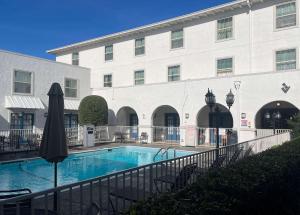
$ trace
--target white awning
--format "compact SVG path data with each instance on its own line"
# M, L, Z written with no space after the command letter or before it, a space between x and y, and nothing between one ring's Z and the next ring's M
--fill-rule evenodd
M64 109L67 110L77 110L79 109L80 101L78 100L71 100L65 99L64 102Z
M28 96L5 96L5 108L10 109L43 109L45 108L40 98L36 97Z

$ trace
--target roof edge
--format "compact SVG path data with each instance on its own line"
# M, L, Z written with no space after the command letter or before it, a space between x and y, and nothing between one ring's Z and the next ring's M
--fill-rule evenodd
M177 22L183 22L189 20L189 19L198 18L208 13L213 13L218 10L228 8L235 6L247 6L249 0L238 0L219 5L209 8L198 11L184 15L173 18L168 19L150 24L139 27L134 28L103 36L91 39L76 43L71 44L53 49L47 50L46 52L50 54L57 54L70 50L74 48L78 48L89 45L101 42L107 40L118 38L122 36L124 36L141 32L151 30L156 28L165 27L166 25L170 25Z

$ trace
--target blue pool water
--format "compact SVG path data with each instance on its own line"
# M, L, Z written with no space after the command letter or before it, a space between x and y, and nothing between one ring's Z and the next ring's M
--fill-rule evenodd
M159 149L155 148L128 146L113 148L110 152L108 149L72 154L61 163L58 164L58 185L62 185L69 184L88 179L109 174L115 172L143 165L148 164L153 162L153 158ZM0 190L4 190L28 188L35 192L51 188L53 187L53 173L54 165L42 159L33 159L20 162L4 163L0 165ZM176 157L179 157L191 154L194 152L176 150ZM174 158L174 154L170 151L168 159ZM160 156L156 158L156 161L167 159Z

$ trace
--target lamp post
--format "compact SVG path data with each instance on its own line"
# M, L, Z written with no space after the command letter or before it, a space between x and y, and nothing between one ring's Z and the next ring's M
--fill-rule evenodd
M212 112L213 114L213 109L214 107L215 118L216 136L217 134L216 141L216 156L218 159L219 155L219 126L220 128L219 116L220 110L219 105L216 104L216 98L212 91L213 90L208 89L208 91L205 96L205 101L208 106L209 106L211 114ZM229 109L230 111L230 109L233 104L235 100L234 94L232 92L230 88L230 92L226 95L226 102Z
M266 118L264 119L271 120L272 124L273 132L274 136L276 133L276 121L281 119L281 113L278 111L276 111L271 114L268 112L266 112L264 116Z

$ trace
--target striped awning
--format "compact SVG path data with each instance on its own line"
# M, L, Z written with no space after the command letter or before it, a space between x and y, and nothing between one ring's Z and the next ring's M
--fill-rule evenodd
M45 108L40 98L36 97L28 96L5 96L5 108L10 109L45 109Z
M64 109L67 110L77 110L79 109L80 101L78 100L71 100L65 99L64 102Z

